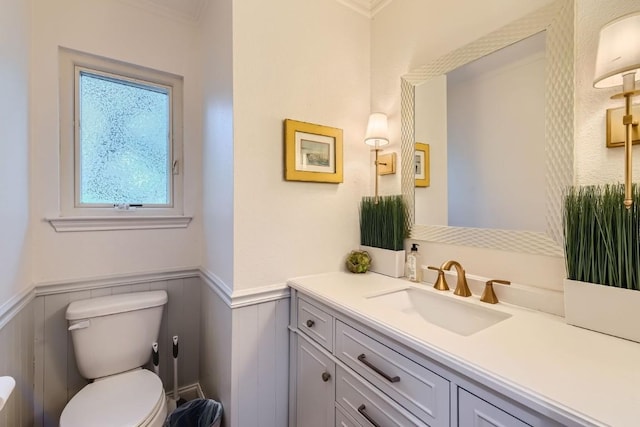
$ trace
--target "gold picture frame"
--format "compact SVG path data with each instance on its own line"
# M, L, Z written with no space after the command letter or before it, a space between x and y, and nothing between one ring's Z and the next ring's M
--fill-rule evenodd
M285 163L285 181L300 181L330 183L343 183L343 133L342 129L288 119L284 119Z
M414 168L415 176L415 187L430 187L430 145L428 144L416 142L415 145Z

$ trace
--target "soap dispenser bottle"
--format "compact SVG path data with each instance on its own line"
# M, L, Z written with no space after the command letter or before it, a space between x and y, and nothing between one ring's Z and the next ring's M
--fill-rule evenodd
M416 282L421 282L421 275L422 271L419 253L418 252L418 244L414 243L413 242L410 252L407 256L406 267L406 274L409 280Z

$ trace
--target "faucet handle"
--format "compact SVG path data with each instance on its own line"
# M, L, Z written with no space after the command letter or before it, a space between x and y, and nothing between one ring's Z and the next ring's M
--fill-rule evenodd
M495 304L499 302L497 297L494 291L493 286L494 283L506 285L510 285L512 282L505 280L494 279L486 282L486 286L480 299L481 301L486 303Z
M438 271L438 276L436 281L433 287L438 290L443 291L448 291L449 289L444 274L444 270L440 268L432 266L428 266L428 269Z

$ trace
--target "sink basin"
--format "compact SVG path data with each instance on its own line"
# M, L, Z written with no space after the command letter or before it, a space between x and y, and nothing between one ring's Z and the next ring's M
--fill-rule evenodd
M485 329L511 317L510 314L485 307L475 305L462 301L458 301L445 296L414 288L410 288L369 297L372 302L380 303L386 308L419 321L427 322L463 336L468 336Z

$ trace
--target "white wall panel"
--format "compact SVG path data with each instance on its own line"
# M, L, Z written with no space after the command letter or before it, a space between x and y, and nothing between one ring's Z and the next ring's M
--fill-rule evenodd
M230 427L230 410L232 403L231 395L232 383L231 379L232 363L232 310L209 286L203 284L201 292L201 315L199 356L200 384L205 395L222 403L224 411L222 427Z
M233 380L234 387L231 418L231 426L279 427L287 424L288 392L288 368L289 348L287 335L289 298L240 308L233 310Z
M289 298L250 305L232 309L205 283L202 288L201 338L200 347L200 383L206 396L222 402L225 412L223 423L224 427L236 426L279 427L287 425L288 409L288 389L289 345L288 335L289 311Z
M29 303L0 330L0 376L10 375L15 379L16 385L10 398L6 403L4 408L0 413L0 427L33 426L33 383L34 373L33 368L34 346L33 310L34 302Z

